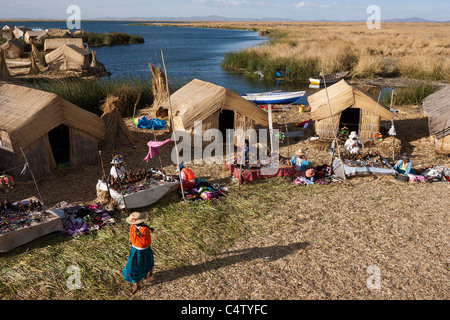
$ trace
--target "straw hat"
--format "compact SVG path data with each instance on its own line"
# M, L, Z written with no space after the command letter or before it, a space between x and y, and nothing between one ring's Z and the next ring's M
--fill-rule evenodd
M146 218L142 213L138 212L132 212L129 217L126 218L126 222L133 225L138 224L144 222Z
M296 152L297 155L301 156L305 155L305 152L303 148L299 148Z

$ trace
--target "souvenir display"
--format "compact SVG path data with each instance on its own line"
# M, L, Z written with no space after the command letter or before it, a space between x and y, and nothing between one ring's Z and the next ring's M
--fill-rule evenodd
M172 177L166 175L159 170L158 170L152 168L148 170L138 169L135 173L131 170L125 171L122 177L118 178L110 177L109 184L111 189L119 193L123 192L124 195L134 193L140 191L149 189L158 186L160 186L173 181Z
M32 223L41 223L47 221L52 215L44 210L41 202L37 200L23 200L15 203L11 203L6 199L4 202L0 201L0 234L2 234L21 229L25 227L31 226Z
M370 167L386 169L392 169L392 167L386 159L381 156L379 152L375 151L368 152L364 152L360 154L352 154L346 151L341 154L341 158L344 164L349 167Z

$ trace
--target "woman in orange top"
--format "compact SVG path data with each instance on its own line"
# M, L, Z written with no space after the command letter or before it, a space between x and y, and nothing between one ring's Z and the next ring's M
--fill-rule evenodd
M177 169L176 171L179 172L180 169L181 171L181 177L183 186L183 190L187 191L195 187L197 183L196 184L196 179L195 175L191 169L187 168L181 163ZM178 187L178 190L181 190L181 182Z
M145 217L141 212L133 212L126 220L130 225L129 237L131 244L131 248L129 254L127 263L122 272L125 281L133 283L132 294L135 294L140 287L139 282L145 278L149 278L152 274L152 270L154 266L154 261L153 252L151 246L151 231L154 230L144 223Z

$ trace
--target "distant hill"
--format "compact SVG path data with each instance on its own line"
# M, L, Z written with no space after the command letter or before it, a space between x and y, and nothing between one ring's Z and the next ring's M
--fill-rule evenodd
M262 18L233 18L216 15L211 15L207 16L174 17L131 17L127 18L111 17L110 16L88 19L85 20L110 21L139 21L143 22L162 21L172 22L193 21L212 21L223 22L228 21L263 22L267 22L271 21L276 22L364 22L367 20L331 20L327 19L305 20L298 20L283 18L266 17ZM409 18L402 18L382 19L382 22L417 23L450 23L450 20L444 21L431 20L415 17ZM62 20L60 19L55 19L41 18L37 19L21 18L9 18L2 21L9 21L20 20L24 21L28 20L33 21L43 21Z

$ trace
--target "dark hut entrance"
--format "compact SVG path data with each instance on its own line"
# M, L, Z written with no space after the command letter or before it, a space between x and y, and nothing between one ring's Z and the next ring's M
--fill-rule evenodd
M70 162L70 137L69 128L65 125L61 125L49 131L48 135L50 144L55 161L58 167L59 168L67 166Z
M339 129L343 129L341 128L346 127L348 128L350 132L355 130L358 134L359 132L360 116L360 109L358 108L348 108L344 110L343 110L340 117Z
M219 129L225 138L227 128L228 129L234 129L234 119L235 115L234 111L230 110L222 110L219 114Z

